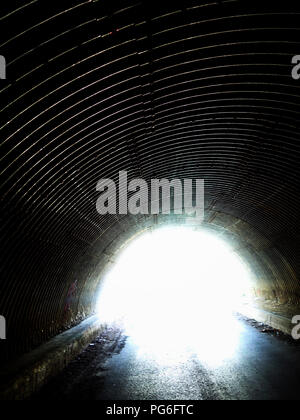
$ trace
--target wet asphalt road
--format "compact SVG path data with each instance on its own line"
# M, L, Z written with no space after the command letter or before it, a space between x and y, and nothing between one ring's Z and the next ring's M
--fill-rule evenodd
M227 342L221 340L216 347L216 352L207 345L203 345L208 350L203 353L200 339L198 351L194 349L174 351L172 355L168 352L150 354L149 349L140 348L131 336L125 339L119 332L110 330L102 336L82 355L40 393L34 399L61 400L205 400L276 400L280 399L291 400L298 400L300 396L300 347L294 345L288 340L284 340L270 334L264 334L243 320L237 319L238 330L230 352L221 353L228 347L230 337Z

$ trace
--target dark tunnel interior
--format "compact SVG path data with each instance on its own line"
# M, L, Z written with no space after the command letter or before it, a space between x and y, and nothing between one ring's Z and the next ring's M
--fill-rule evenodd
M1 1L0 18L1 32L0 53L6 60L6 80L0 80L1 119L0 126L1 273L0 292L0 313L6 317L9 340L1 341L1 365L15 359L86 319L95 312L97 291L103 274L124 243L142 231L172 223L185 224L185 217L174 215L99 215L96 210L97 182L105 178L117 180L120 171L127 170L129 179L205 179L205 227L227 241L251 267L255 275L254 297L282 304L300 306L299 153L300 83L292 77L292 58L300 52L300 5L290 1L278 2L238 0L193 0L156 2L139 0L91 0L35 1Z

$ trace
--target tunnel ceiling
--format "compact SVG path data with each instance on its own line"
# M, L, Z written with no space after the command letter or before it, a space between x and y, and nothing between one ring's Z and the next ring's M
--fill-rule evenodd
M96 183L102 178L118 179L119 170L127 170L131 178L204 178L206 183L206 211L208 222L217 214L224 214L246 223L268 238L289 262L295 273L299 273L299 139L300 83L291 77L292 57L300 53L300 7L289 1L279 2L236 0L161 1L35 1L1 1L1 32L0 53L7 59L7 79L0 84L1 112L1 235L2 251L0 309L22 320L24 329L40 314L39 321L34 321L37 340L57 332L62 324L64 303L72 270L79 258L111 231L121 233L125 225L120 222L128 216L100 216L96 211ZM126 229L137 226L145 216L127 221ZM35 303L24 313L24 308L31 297ZM83 280L77 287L84 289Z

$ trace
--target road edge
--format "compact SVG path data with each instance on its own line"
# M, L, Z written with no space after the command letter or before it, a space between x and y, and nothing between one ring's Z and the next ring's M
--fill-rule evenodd
M42 388L50 379L54 377L60 372L76 357L103 331L104 327L100 322L98 316L92 316L69 330L55 337L48 342L29 353L23 356L15 362L10 364L0 371L2 385L0 389L0 400L25 400Z
M254 319L257 321L267 325L288 335L291 336L293 327L292 321L290 318L280 315L258 308L245 306L240 308L238 312L243 315L250 319Z

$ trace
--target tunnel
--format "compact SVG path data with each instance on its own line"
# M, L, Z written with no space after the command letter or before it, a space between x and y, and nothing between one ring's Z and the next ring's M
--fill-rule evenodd
M98 214L96 204L99 195L97 184L102 178L117 181L121 171L127 171L128 180L142 179L149 183L154 179L201 179L205 181L204 221L193 229L206 229L214 236L226 242L252 271L251 297L258 312L287 317L291 328L291 319L300 312L299 154L300 85L296 66L300 60L299 5L289 0L277 3L252 0L194 0L153 2L141 0L85 0L41 1L17 0L2 2L0 8L1 36L0 40L1 70L0 90L1 176L0 184L1 216L1 259L0 314L6 322L6 335L0 341L1 367L17 367L17 362L61 335L71 331L95 315L100 284L114 265L122 248L145 232L152 232L168 226L186 226L188 217L183 214ZM281 324L275 325L267 318L277 334L288 334ZM5 381L11 375L3 373Z

